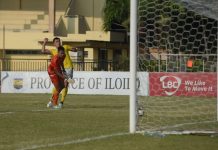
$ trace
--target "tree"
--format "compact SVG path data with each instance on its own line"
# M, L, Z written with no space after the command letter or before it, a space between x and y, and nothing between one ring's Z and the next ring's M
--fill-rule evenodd
M106 0L106 3L104 8L103 9L103 21L104 21L103 25L103 29L104 31L119 30L124 30L128 31L129 30L130 12L130 0Z

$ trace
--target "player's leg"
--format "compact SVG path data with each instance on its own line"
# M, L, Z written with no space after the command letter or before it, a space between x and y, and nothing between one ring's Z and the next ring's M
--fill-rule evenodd
M64 90L63 88L61 95L62 93L61 98L61 102L59 104L60 107L62 107L65 100L66 96L68 92L68 85L69 85L67 81L65 84ZM73 76L73 69L66 69L67 76L70 78L74 77Z
M50 77L55 89L53 92L52 96L52 100L53 108L55 108L59 105L57 105L59 96L59 94L64 87L63 81L64 80L59 78L55 75L51 77L50 75Z
M55 87L53 87L52 92L52 94L56 92L57 91Z
M66 83L64 88L63 89L61 95L62 93L61 98L61 103L63 104L65 100L66 96L68 92L68 83Z
M53 106L52 101L52 96L49 100L49 103L48 101L47 106L48 108ZM52 95L57 91L55 87L53 87L52 90Z
M59 95L59 92L56 90L52 95L52 101L53 107L57 106L58 99ZM57 86L57 85L56 84L56 86Z

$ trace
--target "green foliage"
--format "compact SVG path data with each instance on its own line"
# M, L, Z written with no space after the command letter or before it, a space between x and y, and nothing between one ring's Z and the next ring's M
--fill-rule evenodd
M130 61L128 57L123 56L119 56L118 61L115 61L114 67L114 71L129 71L130 63Z
M162 47L165 49L170 49L170 53L174 53L178 54L180 52L197 53L205 51L206 49L212 53L216 52L216 46L213 47L208 49L209 45L206 45L205 41L208 43L213 41L216 45L215 35L217 31L216 27L217 21L213 20L215 19L208 18L184 7L184 5L177 3L173 0L139 0L139 32L144 34L139 34L139 40L146 41L146 46L151 47ZM209 35L211 32L213 36ZM211 31L205 31L209 29ZM204 46L199 46L202 44Z
M160 71L159 70L159 64L158 60L142 60L144 61L140 61L139 64L139 71L156 72Z
M106 4L104 8L103 9L103 22L104 20L103 27L104 31L107 31L112 30L112 26L114 25L122 27L126 27L124 28L128 29L129 25L130 6L130 1L128 0L106 0Z

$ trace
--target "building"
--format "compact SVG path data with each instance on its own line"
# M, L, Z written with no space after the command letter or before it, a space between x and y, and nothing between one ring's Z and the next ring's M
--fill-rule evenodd
M129 54L129 48L126 32L104 32L102 29L102 9L105 4L105 0L28 0L0 0L0 57L1 59L0 64L1 70L36 70L34 71L42 70L46 70L50 57L46 55L41 54L41 43L44 38L48 36L50 43L55 36L61 37L63 44L68 44L79 48L78 52L71 55L75 66L75 70L116 70L117 62L121 58L128 58Z

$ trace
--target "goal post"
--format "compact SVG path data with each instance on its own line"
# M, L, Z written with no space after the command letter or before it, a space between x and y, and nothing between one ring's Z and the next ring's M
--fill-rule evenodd
M188 1L182 0L131 0L130 15L130 88L129 111L129 133L142 132L189 133L218 133L218 115L217 82L217 31L218 17L213 17L218 15L218 11L208 11L210 7L215 7L217 2L213 1L214 5L209 4L206 0L198 0L198 4L192 0ZM147 75L143 77L149 82L147 83L139 81L139 86L145 86L146 91L139 91L137 78L141 78L141 72ZM149 93L147 95L141 92Z
M129 121L129 129L130 133L135 133L136 131L136 79L137 61L137 0L131 0L130 7L130 45L130 96L129 109L130 107L129 116L130 116Z

